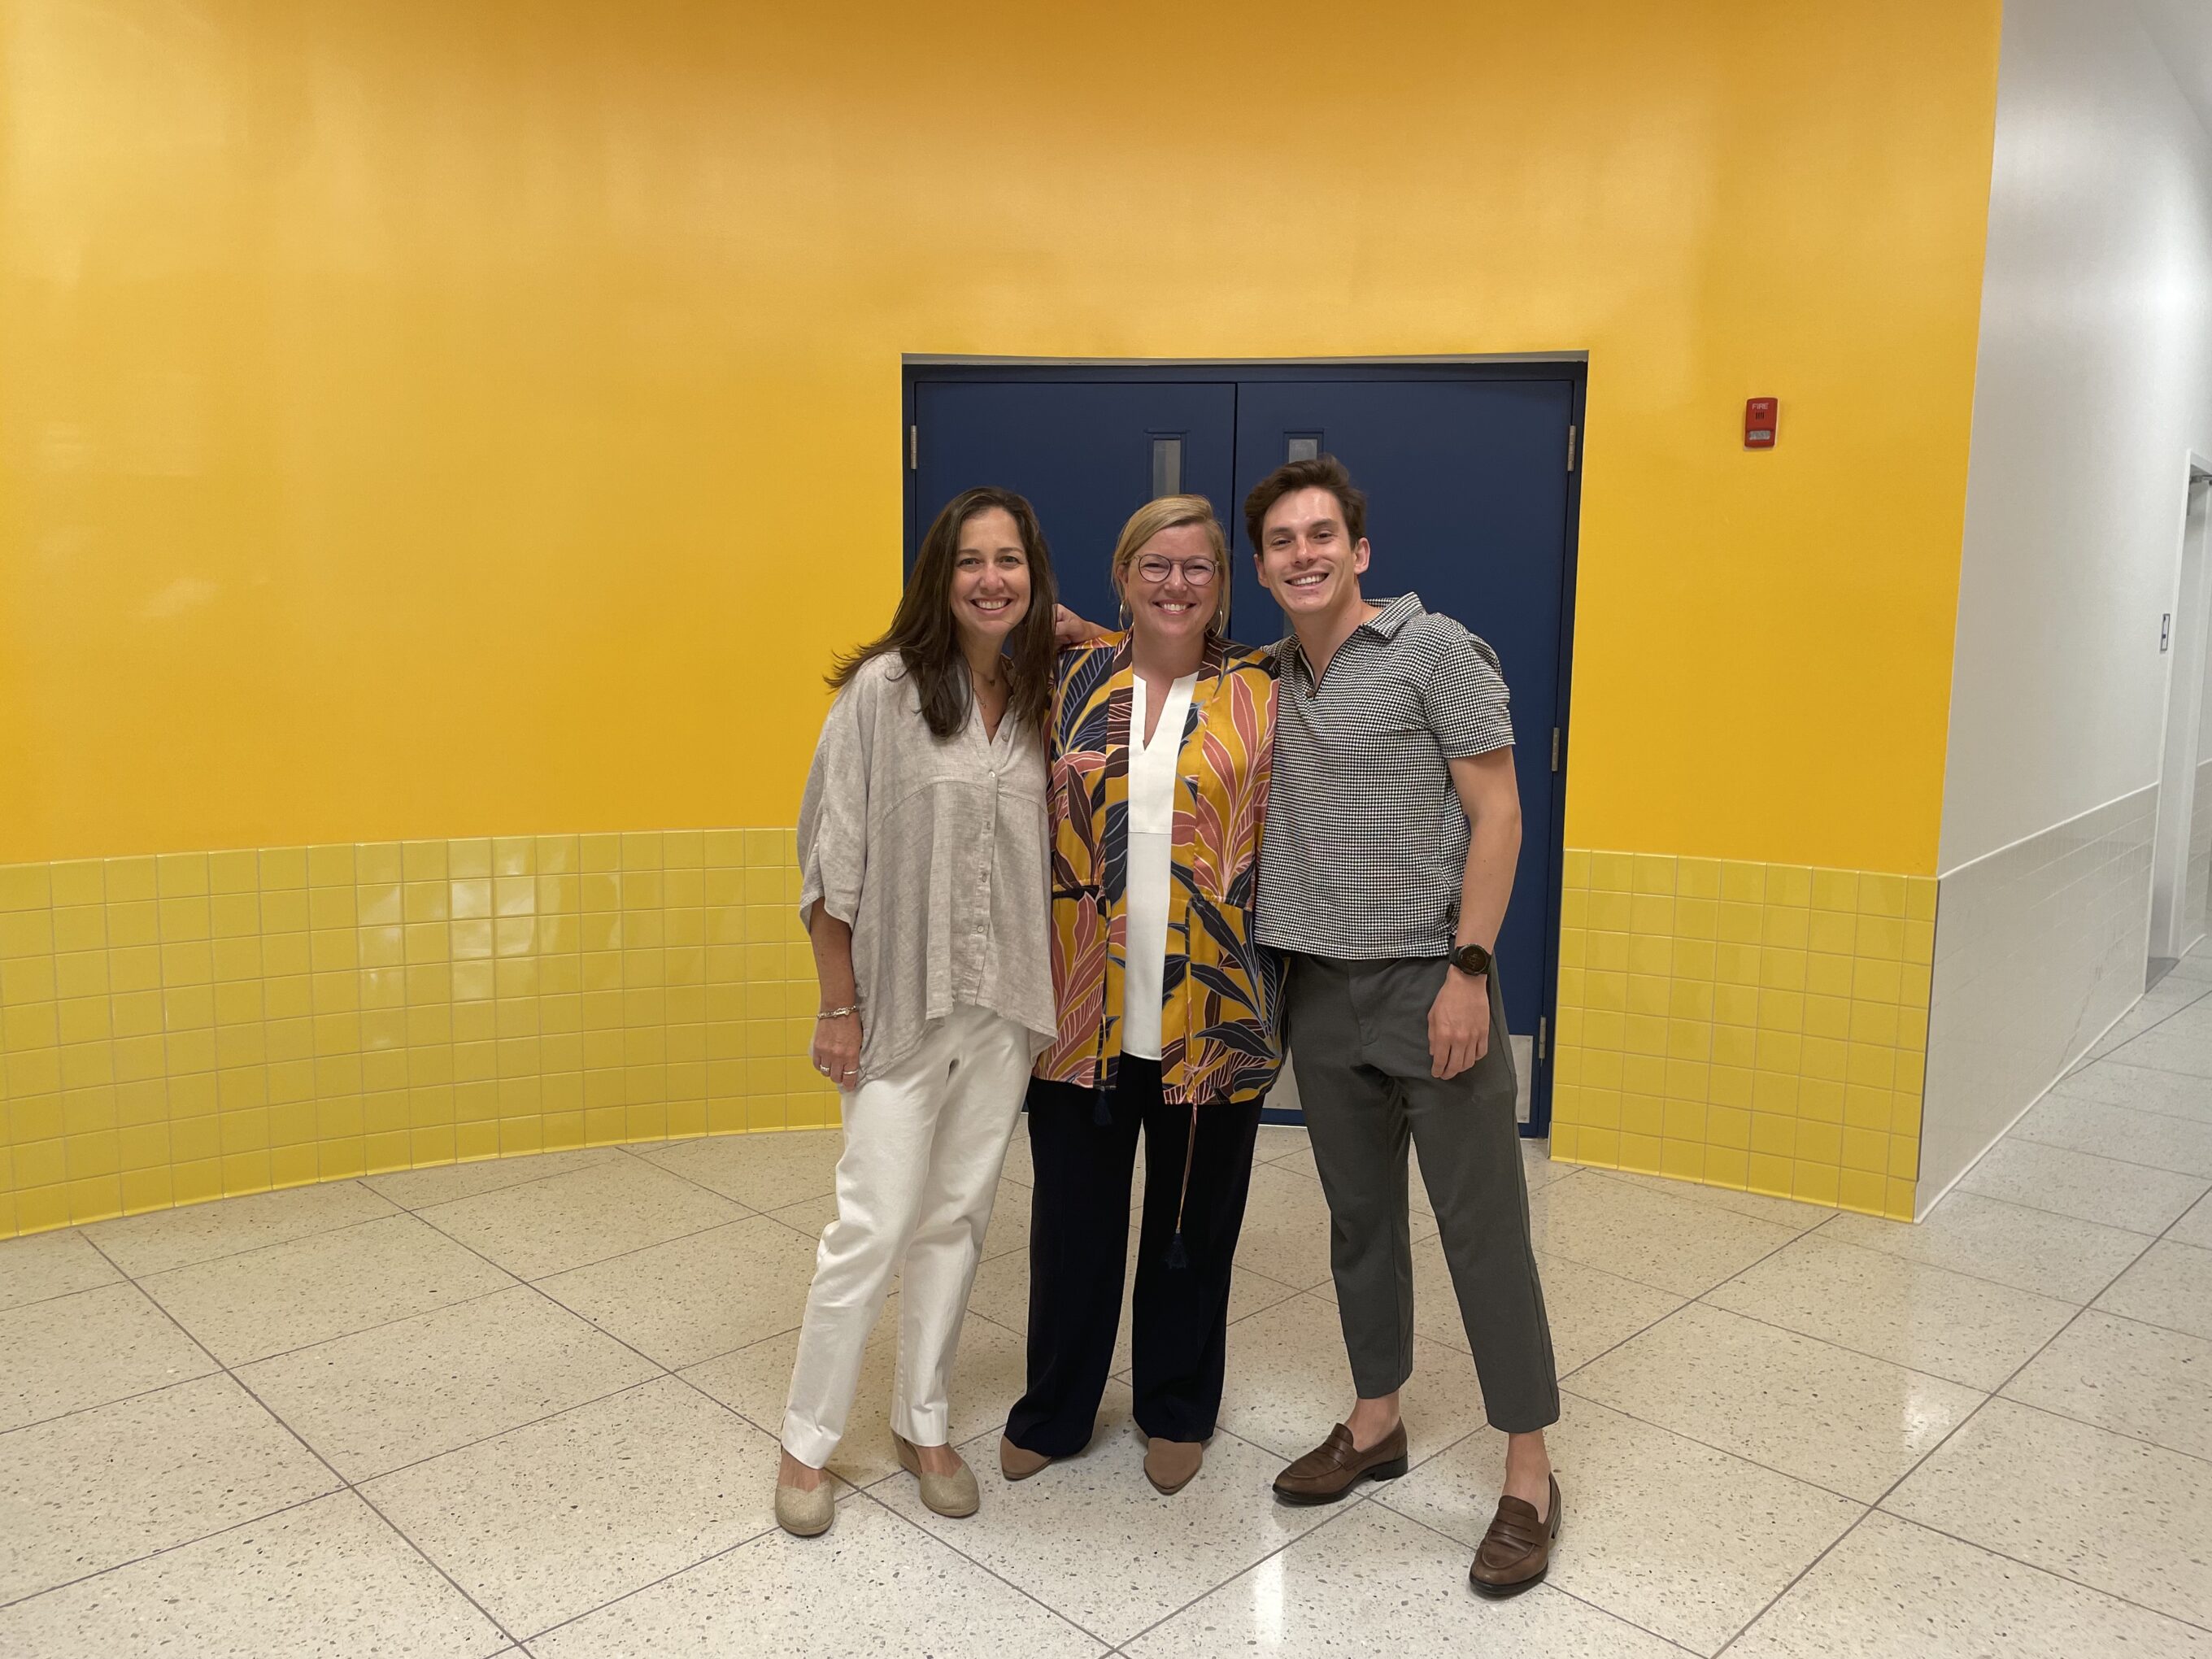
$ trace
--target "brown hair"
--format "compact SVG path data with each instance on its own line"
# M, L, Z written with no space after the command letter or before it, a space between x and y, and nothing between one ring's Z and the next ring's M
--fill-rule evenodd
M1344 515L1346 532L1351 543L1364 539L1366 499L1340 461L1332 455L1324 454L1314 459L1287 462L1264 478L1249 494L1243 505L1248 538L1255 555L1261 551L1261 532L1267 511L1283 496L1309 489L1324 489L1335 497Z
M921 711L933 734L941 741L956 734L967 720L974 693L951 606L951 592L962 531L972 517L994 507L1006 511L1017 526L1030 569L1030 607L1007 638L1008 713L1041 734L1051 694L1056 595L1046 541L1034 509L1024 497L1002 488L980 487L964 491L946 504L928 529L890 628L880 638L838 659L827 678L832 688L842 690L868 661L896 652L918 688Z
M1156 498L1139 508L1124 525L1113 554L1110 568L1115 588L1125 592L1131 568L1142 548L1163 530L1194 524L1202 530L1217 567L1216 591L1219 598L1206 629L1210 636L1220 637L1226 627L1231 599L1231 575L1225 534L1207 499L1195 495L1174 495Z

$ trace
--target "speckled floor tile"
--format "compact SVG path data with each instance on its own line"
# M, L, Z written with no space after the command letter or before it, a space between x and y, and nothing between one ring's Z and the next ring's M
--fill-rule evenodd
M218 1365L135 1286L114 1285L0 1313L0 1431L118 1400L215 1371Z
M823 1194L765 1212L771 1218L799 1233L812 1244L817 1244L823 1231L838 1212L835 1194Z
M1623 1182L1595 1178L1559 1182L1530 1195L1530 1218L1534 1246L1542 1253L1690 1297L1699 1294L1796 1237L1804 1228L1736 1213L1719 1206Z
M1830 1490L1870 1503L1937 1444L1984 1397L1975 1390L1699 1304L1693 1304L1575 1374L1571 1391Z
M404 1208L419 1209L584 1170L605 1166L633 1155L619 1147L592 1147L531 1154L388 1173L362 1178L362 1183Z
M0 1435L0 1603L24 1596L270 1513L337 1488L338 1479L228 1376L214 1376Z
M70 1229L0 1242L0 1311L121 1281L121 1274L83 1236L80 1230Z
M1304 1295L1277 1304L1229 1327L1225 1388L1218 1426L1274 1453L1279 1462L1267 1470L1263 1486L1279 1471L1280 1462L1294 1459L1319 1444L1352 1407L1355 1396L1337 1308L1316 1296ZM1419 1462L1486 1424L1473 1360L1467 1353L1416 1335L1414 1373L1404 1388L1403 1411L1412 1459Z
M1255 1162L1274 1162L1309 1148L1310 1145L1310 1134L1303 1125L1263 1123L1260 1126L1255 1139Z
M353 1493L343 1492L0 1610L0 1651L56 1658L78 1653L120 1659L185 1655L253 1659L479 1659L508 1650L507 1638Z
M1547 1443L1562 1491L1564 1531L1548 1582L1574 1595L1702 1654L1713 1655L1865 1512L1864 1505L1570 1395ZM1493 1515L1503 1464L1497 1437L1474 1437L1398 1481L1371 1489L1375 1501L1460 1540L1470 1557Z
M409 1213L395 1212L378 1220L156 1274L140 1281L149 1295L227 1364L237 1365L491 1292L514 1283L510 1276Z
M2153 1246L2098 1299L2094 1306L2107 1312L2212 1339L2212 1250L2163 1239Z
M139 1278L198 1262L313 1236L394 1213L396 1206L360 1182L347 1180L179 1207L99 1223L82 1231L125 1273Z
M1546 1583L1504 1602L1478 1602L1465 1583L1469 1549L1371 1503L1354 1503L1317 1529L1170 1618L1124 1648L1132 1659L1212 1659L1227 1653L1256 1654L1273 1659L1352 1659L1352 1656L1451 1654L1487 1659L1680 1659L1681 1650Z
M2009 1137L2055 1146L2173 1172L2212 1179L2212 1121L2197 1121L2096 1101L2053 1094L2030 1109L2011 1132ZM2212 1079L2204 1079L2202 1086L2212 1092Z
M1729 1650L1729 1659L2212 1659L2212 1635L1879 1511L1871 1515Z
M1328 1212L1319 1183L1280 1163L1255 1166L1235 1262L1267 1278L1303 1289L1317 1285L1331 1278ZM1424 1214L1413 1213L1413 1235L1422 1237L1434 1232L1433 1222Z
M756 1215L537 1281L548 1295L664 1365L678 1369L799 1325L817 1253L802 1237L764 1216Z
M2159 1612L2202 1626L2212 1624L2212 1486L2204 1462L2002 1399L1992 1401L1883 1502L1885 1510Z
M1821 1228L1822 1237L1895 1255L2082 1305L2094 1298L2149 1244L2145 1235L1969 1193L1953 1191L1918 1224L1841 1213Z
M1681 1295L1560 1258L1539 1256L1539 1268L1558 1370L1563 1376L1666 1316L1686 1299ZM1419 1335L1470 1354L1473 1349L1440 1240L1431 1237L1413 1247L1415 1328ZM1334 1304L1334 1285L1326 1282L1311 1293Z
M1982 1390L1995 1389L2075 1314L2076 1305L1830 1239L1825 1231L1808 1235L1708 1293L1708 1304Z
M641 1158L625 1159L427 1208L419 1212L425 1219L524 1279L541 1278L738 1219L746 1212L742 1207Z
M1686 1200L1713 1205L1735 1213L1790 1228L1802 1233L1818 1226L1838 1212L1832 1208L1784 1198L1630 1171L1591 1169L1587 1172L1593 1179L1623 1182Z
M2212 1462L2212 1340L2091 1310L2086 1311L2001 1391L2006 1396Z
M2067 1075L2052 1086L2051 1097L2078 1098L2212 1124L2212 1079L2127 1064L2118 1059L2104 1060Z
M2157 1020L2118 1047L2106 1051L2125 1063L2212 1079L2212 1024L2192 1017L2202 1003Z
M1320 1177L1315 1153L1310 1142L1304 1148L1272 1161L1274 1167L1285 1172L1299 1175L1319 1186ZM1409 1154L1408 1208L1413 1214L1432 1218L1433 1208L1419 1171L1417 1154Z
M1009 1141L1002 1167L1001 1178L1027 1187L1034 1186L1035 1176L1029 1131L1029 1120L1025 1115L1018 1120ZM1141 1145L1139 1161L1141 1164Z
M841 1505L834 1528L822 1537L798 1540L775 1531L532 1641L535 1659L726 1659L726 1656L929 1656L931 1659L1078 1659L1105 1652L1104 1645L934 1539L872 1503L860 1499Z
M1000 1429L1025 1383L1024 1347L1020 1336L972 1312L964 1322L951 1385L951 1441L955 1444ZM867 1486L898 1470L890 1437L890 1410L895 1366L899 1300L893 1297L870 1338L842 1441L829 1465L833 1473L857 1486ZM685 1377L769 1434L780 1437L799 1340L795 1329L688 1369Z
M1217 1435L1208 1445L1200 1473L1172 1499L1157 1493L1142 1474L1143 1438L1126 1419L1103 1431L1085 1456L1054 1464L1030 1479L1010 1486L997 1472L995 1431L962 1447L981 1483L983 1510L974 1521L950 1521L926 1510L912 1480L889 1480L870 1491L885 1504L1102 1639L1120 1643L1255 1563L1325 1518L1326 1512L1274 1504L1267 1492L1280 1461L1231 1435Z
M1524 1139L1521 1141L1525 1186L1532 1192L1561 1180L1577 1178L1590 1172L1582 1165L1553 1162L1549 1154L1549 1140Z
M239 1374L270 1408L351 1480L361 1481L645 1381L659 1373L652 1363L526 1285L242 1367Z
M2200 1200L2167 1231L2166 1237L2169 1242L2191 1244L2201 1248L2212 1249L2212 1192Z
M805 1199L830 1196L835 1193L835 1170L844 1145L842 1129L787 1131L705 1138L639 1150L638 1157L754 1210L780 1208Z
M507 1628L526 1638L706 1559L773 1526L773 1486L779 1454L774 1441L678 1379L664 1378L369 1482L362 1492L406 1535Z
M2077 1151L2008 1137L1990 1150L1960 1180L1957 1188L2141 1233L2158 1234L2183 1213L2212 1185L2203 1178L2124 1163Z

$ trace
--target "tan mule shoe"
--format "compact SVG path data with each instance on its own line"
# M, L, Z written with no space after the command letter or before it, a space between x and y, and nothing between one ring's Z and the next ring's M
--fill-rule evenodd
M901 1465L917 1478L921 1498L927 1509L949 1518L964 1518L975 1515L980 1507L980 1492L973 1471L962 1461L959 1468L951 1474L932 1474L922 1469L915 1445L894 1431L892 1437Z
M1202 1465L1203 1443L1150 1438L1142 1464L1148 1481L1163 1495L1174 1496L1194 1477Z
M1000 1461L1002 1476L1011 1483L1025 1480L1038 1473L1054 1461L1052 1457L1020 1446L1002 1433L1000 1452Z

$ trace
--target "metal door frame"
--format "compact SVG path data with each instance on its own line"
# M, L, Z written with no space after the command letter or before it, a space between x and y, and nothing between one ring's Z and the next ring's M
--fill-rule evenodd
M1138 382L1154 380L1423 380L1566 381L1570 387L1570 421L1575 453L1568 470L1554 705L1559 739L1559 765L1549 824L1543 827L1551 859L1544 902L1546 946L1539 1000L1543 1035L1530 1083L1530 1115L1522 1133L1533 1139L1548 1136L1558 1044L1558 981L1564 867L1565 805L1571 752L1571 695L1583 459L1588 450L1587 404L1588 353L1576 351L1551 354L1265 359L1089 359L907 354L902 356L899 458L903 507L902 566L909 568L925 526L917 496L916 387L921 381Z

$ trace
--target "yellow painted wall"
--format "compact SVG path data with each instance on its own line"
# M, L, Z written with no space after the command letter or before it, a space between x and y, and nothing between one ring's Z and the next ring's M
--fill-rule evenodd
M216 848L790 821L830 652L879 624L897 580L901 352L1215 356L1588 349L1590 359L1570 843L1912 873L1933 869L1995 77L1998 3L1528 4L730 7L672 3L8 0L0 46L0 865ZM1737 444L1742 398L1782 397L1782 447L1747 456Z
M1674 936L1569 923L1597 966L1562 989L1560 1154L1897 1211L1911 1177L1905 1085L1878 1129L1812 1087L1789 1122L1735 1098L1829 1052L1768 1038L1839 1011L1791 1003L1797 872L1872 872L1873 896L1934 866L1994 96L1998 3L1455 4L720 7L684 3L4 0L0 21L0 1233L295 1182L544 1146L824 1121L833 1107L802 1059L812 992L789 914L788 830L832 653L881 626L898 582L902 353L1204 358L1587 351L1589 368L1567 832L1595 912L1654 906L1605 882L1682 871ZM1765 871L1757 1024L1697 933L1711 859ZM1742 399L1783 398L1781 447L1740 449Z

